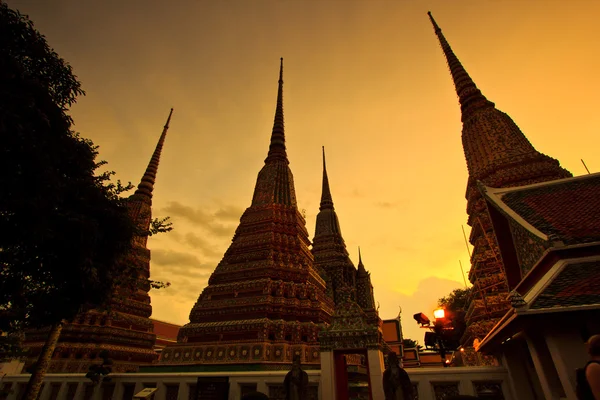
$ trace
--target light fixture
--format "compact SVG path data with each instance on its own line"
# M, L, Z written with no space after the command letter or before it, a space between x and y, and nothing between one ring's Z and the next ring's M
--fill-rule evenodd
M445 318L445 310L443 309L438 309L434 311L434 317L437 319L441 319Z

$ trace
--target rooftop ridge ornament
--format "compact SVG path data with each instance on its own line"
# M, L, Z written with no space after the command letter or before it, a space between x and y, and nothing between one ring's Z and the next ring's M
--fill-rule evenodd
M145 200L151 202L156 176L162 150L173 112L173 108L171 108L169 115L163 128L163 130L146 170L134 194L138 198L145 198Z
M427 12L439 41L450 70L461 107L462 119L463 122L470 118L475 110L487 107L495 107L495 104L487 99L478 88L461 63L444 36L441 29L438 25L430 12Z
M326 163L324 146L322 146L323 166L322 194L320 206L320 210L329 209L334 209L334 207L331 193L328 178L326 167Z
M285 142L284 120L283 105L283 57L280 60L280 68L278 84L278 91L276 109L274 120L268 155L264 163L268 163L276 161L283 161L289 164L287 157Z

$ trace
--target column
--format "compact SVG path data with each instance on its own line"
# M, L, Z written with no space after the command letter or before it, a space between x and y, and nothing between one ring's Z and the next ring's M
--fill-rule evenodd
M179 384L178 399L179 400L188 400L189 398L190 384L184 381Z
M320 356L321 369L319 390L320 392L320 399L325 400L332 399L336 399L335 384L335 372L333 356L333 351L321 351Z
M68 387L67 382L65 382L63 381L57 395L57 399L60 400L69 400L71 399L66 399L67 391Z
M368 365L369 371L370 385L372 396L372 400L385 400L385 395L383 389L383 382L384 360L382 351L378 349L368 349L367 352Z
M584 366L587 360L585 345L578 332L566 332L548 331L544 336L561 383L564 389L567 399L577 399L576 392L576 368Z
M269 393L269 389L266 380L263 378L257 382L257 391L266 394L268 397Z
M45 400L49 399L51 392L52 386L50 382L46 381L45 381L40 392L39 399L41 400Z
M230 379L229 382L229 393L228 400L239 400L241 396L241 391L240 384L239 380L235 379Z
M527 335L527 344L530 351L534 366L546 400L557 400L565 395L561 391L560 383L557 372L554 368L552 359L543 337Z

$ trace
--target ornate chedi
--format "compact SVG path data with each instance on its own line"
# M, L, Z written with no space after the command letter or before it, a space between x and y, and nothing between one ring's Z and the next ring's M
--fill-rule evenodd
M430 13L428 13L450 69L461 108L463 128L462 139L469 175L466 194L467 202L468 223L471 227L470 242L474 247L471 259L469 278L473 285L473 294L466 317L468 327L462 341L469 344L476 338L482 339L509 307L508 293L518 282L507 281L495 234L488 213L485 201L477 187L478 180L487 186L498 188L518 186L539 182L554 180L571 176L570 172L561 167L558 161L537 151L509 116L495 108L494 104L481 93L456 56Z
M124 295L117 291L110 304L107 311L93 310L81 314L71 323L64 324L63 328L49 367L49 372L87 372L90 364L98 364L99 353L104 350L109 350L109 356L113 361L113 372L136 372L139 366L155 362L159 356L153 349L156 338L150 318L152 310L148 293L150 289L148 279L150 275L150 251L147 247L147 236L139 236L134 239L134 255L136 262L140 267L140 277L142 282L136 292ZM172 108L148 166L135 192L128 200L128 206L131 217L137 222L141 230L145 232L149 231L151 219L152 195L161 153L165 140L173 110ZM30 348L33 356L39 354L48 333L47 329L26 333L26 346ZM35 362L34 357L27 362Z
M322 193L319 211L316 218L316 225L312 251L315 260L314 264L317 269L321 271L328 283L328 294L333 297L335 303L339 303L339 289L347 286L354 288L356 285L356 279L357 271L349 257L342 234L337 214L336 214L331 194L326 167L325 154L323 147L323 168Z
M293 178L286 152L284 130L282 80L283 62L282 58L275 116L268 155L258 176L251 205L243 214L230 246L208 281L208 285L201 293L190 314L190 322L180 329L177 345L167 346L161 353L161 364L192 364L217 365L219 369L227 368L222 364L257 364L260 369L287 369L294 356L300 356L303 365L314 368L319 364L318 332L330 322L333 311L333 301L326 293L325 281L313 266L313 258L304 219L297 207Z
M331 288L330 293L333 297L335 304L335 311L332 324L319 334L319 341L323 350L371 348L378 348L383 345L382 334L382 322L375 307L374 295L369 273L365 269L359 252L359 266L357 271L350 259L342 235L338 217L334 207L326 167L325 154L323 149L323 173L322 194L319 212L317 216L312 252L315 260L314 265L325 274L326 279ZM348 362L357 362L361 357L356 357Z
M370 274L364 267L359 248L359 261L357 269L356 286L356 301L361 308L367 315L370 322L382 327L382 322L379 317L375 303L373 287L371 281Z

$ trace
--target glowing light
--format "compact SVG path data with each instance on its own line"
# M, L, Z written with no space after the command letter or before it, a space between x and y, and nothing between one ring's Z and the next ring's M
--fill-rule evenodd
M437 319L441 319L445 318L445 313L444 309L439 309L434 311L434 317Z
M460 350L462 352L466 351L465 350L465 349L461 347Z

